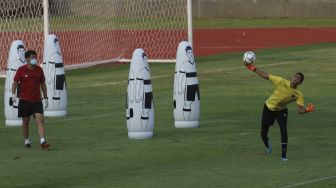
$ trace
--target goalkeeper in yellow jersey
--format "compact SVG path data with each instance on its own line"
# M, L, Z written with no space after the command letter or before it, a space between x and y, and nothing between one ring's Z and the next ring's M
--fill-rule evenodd
M266 148L266 153L269 154L273 151L269 141L268 134L269 129L274 123L276 119L280 127L281 139L281 143L282 153L281 158L283 161L287 161L287 146L288 142L287 127L287 122L288 110L285 105L295 101L297 105L297 111L299 114L303 114L314 111L314 104L309 104L304 108L304 100L302 92L296 88L302 83L304 79L304 75L299 72L295 73L290 81L280 77L272 75L258 68L251 64L245 63L245 65L249 70L254 71L258 75L263 78L270 81L275 87L274 91L266 101L264 106L262 115L261 132L261 137L264 144Z

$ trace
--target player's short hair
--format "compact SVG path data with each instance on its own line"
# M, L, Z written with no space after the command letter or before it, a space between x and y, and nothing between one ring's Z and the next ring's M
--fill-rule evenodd
M304 80L304 74L300 72L295 73L299 75L300 75L301 79L301 82L305 81Z
M28 50L25 54L25 58L29 58L33 55L37 56L35 55L37 55L36 51L32 50Z

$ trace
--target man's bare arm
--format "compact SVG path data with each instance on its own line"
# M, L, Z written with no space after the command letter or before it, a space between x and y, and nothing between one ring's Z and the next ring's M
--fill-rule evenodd
M47 88L45 83L41 83L41 87L43 95L43 98L47 99L48 97L47 92Z
M266 72L258 68L257 68L254 72L261 77L267 80L269 80L269 74Z
M14 81L12 85L12 94L15 94L18 86L18 82Z
M262 78L267 79L265 80L269 80L269 73L266 72L260 69L255 67L254 65L250 64L244 63L247 68L252 71L253 71Z

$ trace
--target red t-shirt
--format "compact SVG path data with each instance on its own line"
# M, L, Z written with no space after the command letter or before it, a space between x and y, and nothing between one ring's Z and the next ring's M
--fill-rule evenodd
M25 66L22 66L18 69L14 78L14 82L15 81L19 83L19 96L21 100L33 102L41 101L41 83L45 83L45 77L43 71L41 67L36 65L33 69L29 69L28 65L23 65Z

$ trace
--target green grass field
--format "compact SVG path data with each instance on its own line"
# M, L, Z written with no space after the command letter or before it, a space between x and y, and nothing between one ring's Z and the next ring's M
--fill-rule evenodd
M193 21L193 28L263 28L276 27L274 28L281 27L335 27L336 23L336 19L328 18L272 18L234 18L194 18Z
M63 118L46 118L47 139L52 145L52 151L41 151L38 147L38 137L35 123L31 124L31 138L33 146L32 150L24 149L21 128L17 127L9 128L4 125L4 115L1 116L2 125L0 129L0 187L168 187L225 187L244 188L249 187L262 188L267 187L336 188L336 173L335 106L336 44L332 43L286 48L277 48L257 51L257 67L273 74L289 78L297 71L302 71L306 77L301 89L304 94L306 102L312 102L317 106L316 112L310 114L298 115L295 104L288 105L289 111L288 129L289 135L288 162L280 161L280 135L277 123L271 128L270 135L274 151L269 157L263 154L264 148L259 135L261 113L264 102L273 90L272 84L258 77L243 66L241 62L242 53L234 53L198 58L197 65L201 95L201 116L199 129L174 129L172 109L172 96L174 64L150 64L155 104L155 117L154 138L147 140L128 140L125 117L125 97L129 65L125 64L108 66L103 66L67 71L68 97L68 116ZM1 80L1 89L3 90L5 80Z

